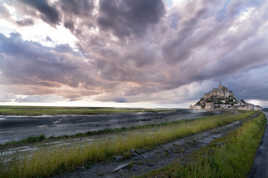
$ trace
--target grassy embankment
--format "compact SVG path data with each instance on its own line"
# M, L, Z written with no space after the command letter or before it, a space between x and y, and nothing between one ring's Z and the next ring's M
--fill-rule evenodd
M29 177L46 177L69 170L72 170L80 166L90 166L92 163L111 158L112 156L121 154L126 155L130 154L131 149L135 149L144 148L149 149L161 144L180 138L203 131L228 124L235 121L247 118L254 113L251 112L226 116L214 116L186 122L181 122L173 125L161 126L157 129L155 127L143 130L143 132L131 131L125 132L123 136L119 136L115 138L78 147L64 148L60 148L52 150L41 150L33 153L32 157L26 157L16 161L10 162L4 165L0 166L0 177L7 177L5 178L16 177L24 178Z
M144 109L134 108L136 109L130 108L124 108L94 107L54 107L24 106L0 106L0 115L13 115L28 116L49 115L71 115L69 114L76 115L80 115L101 114L121 113L138 112L153 112L166 111L170 111L173 109Z
M247 177L249 173L253 163L255 157L256 151L260 143L265 130L266 122L266 118L264 114L262 114L254 119L244 123L242 126L228 134L228 135L222 138L217 139L208 146L196 152L191 155L189 160L182 164L179 160L162 169L156 170L144 176L139 177L141 178L155 178L153 177L162 178L166 177L183 178L227 178L231 177L238 178L243 178Z

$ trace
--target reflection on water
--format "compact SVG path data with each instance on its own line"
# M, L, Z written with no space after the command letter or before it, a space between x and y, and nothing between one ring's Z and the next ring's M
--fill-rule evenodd
M76 115L44 116L0 116L0 144L6 142L15 140L19 140L31 136L35 136L43 134L47 136L55 136L68 135L90 131L102 130L108 128L116 128L136 126L164 122L168 122L185 119L193 119L202 116L206 116L214 113L198 112L190 110L183 109L180 109L167 112L150 112L128 113L113 114L91 115L84 116L82 115Z

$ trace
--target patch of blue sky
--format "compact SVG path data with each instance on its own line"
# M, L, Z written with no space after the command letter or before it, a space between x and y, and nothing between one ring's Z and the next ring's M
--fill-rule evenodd
M218 13L216 18L218 21L222 21L224 18L225 17L228 6L231 2L231 0L226 0L223 7Z
M263 4L265 0L250 0L249 3L250 4L253 6L259 6Z
M231 1L232 0L226 0L225 4L224 5L223 10L226 10Z
M245 0L235 11L235 15L240 15L242 13L246 11L250 8L254 7L258 7L262 5L265 0ZM224 4L222 9L217 13L216 18L219 22L220 21L224 20L227 15L228 8L233 1L231 0L226 0Z
M168 8L172 7L173 3L173 0L165 0L166 3Z
M179 15L177 14L173 14L169 17L170 19L170 27L174 29L178 29L177 28L179 21Z

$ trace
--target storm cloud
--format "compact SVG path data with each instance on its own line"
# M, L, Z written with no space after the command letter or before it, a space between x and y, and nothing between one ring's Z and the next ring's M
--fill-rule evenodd
M45 21L49 23L55 24L59 23L60 19L60 15L56 8L55 8L49 4L47 0L22 0L22 2L31 7L37 10L41 13L41 18Z
M17 25L17 32L12 31L8 34L0 34L0 78L5 85L9 87L12 96L20 95L35 96L29 97L31 101L37 101L44 95L50 94L72 100L78 100L86 97L96 101L124 103L139 102L151 102L161 104L172 104L187 103L197 99L207 90L215 86L221 81L236 93L240 98L256 100L268 100L267 72L268 60L268 40L267 36L268 24L267 2L263 1L253 2L249 0L227 1L217 1L203 0L189 1L183 0L182 2L173 0L171 5L163 0L80 0L36 1L24 0L19 3L12 1L6 1L6 5L0 6L0 19ZM40 25L47 24L51 27L50 31L64 29L68 31L76 40L71 44L57 42L44 30L39 32L46 35L45 43L41 40L32 42L25 30L30 26L34 27ZM13 7L22 18L17 19L11 16L7 7Z
M30 26L34 24L34 21L31 19L25 19L21 20L16 22L16 23L21 26Z
M134 35L142 36L146 31L146 30L149 25L156 24L159 22L165 11L165 8L162 0L134 0L136 1L130 0L109 0L111 1L104 0L100 0L100 13L97 20L100 27L106 30L108 29L112 30L115 35L121 37L129 36L133 34Z

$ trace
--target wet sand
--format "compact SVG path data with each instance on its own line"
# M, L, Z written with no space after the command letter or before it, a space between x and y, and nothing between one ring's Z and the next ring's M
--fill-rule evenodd
M109 128L116 128L136 126L164 122L168 122L185 119L193 119L198 117L207 116L214 113L198 112L190 110L184 109L179 109L166 112L150 112L128 113L107 114L85 115L71 115L41 116L0 116L0 144L10 141L20 140L27 137L32 136L38 136L42 134L48 137L53 136L72 135L78 133L85 133L83 132L102 130Z

